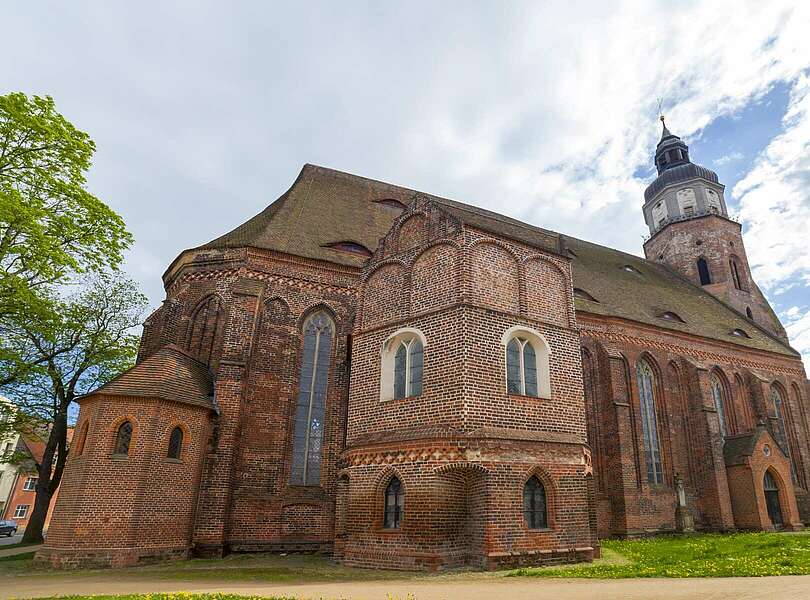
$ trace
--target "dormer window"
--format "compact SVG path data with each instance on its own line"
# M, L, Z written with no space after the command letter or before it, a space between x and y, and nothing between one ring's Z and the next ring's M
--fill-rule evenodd
M621 267L623 271L637 275L641 275L641 273L638 269L631 265L627 264Z
M573 293L574 291L574 297L580 299L598 303L598 301L590 294L586 291L582 289L578 288L574 288Z
M735 328L731 333L732 336L750 339L750 335L744 330L739 328Z
M385 198L383 199L374 200L375 203L400 210L403 210L407 208L405 204L398 200L391 198Z
M342 241L323 245L324 247L343 252L359 255L360 256L369 257L373 254L368 248L361 244L351 241Z
M660 314L659 318L670 321L674 322L685 323L685 321L676 313L671 311L667 311Z

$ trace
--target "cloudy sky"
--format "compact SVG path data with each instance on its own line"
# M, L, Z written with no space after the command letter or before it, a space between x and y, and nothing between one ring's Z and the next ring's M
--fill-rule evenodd
M137 239L126 264L156 307L163 297L159 275L180 250L206 242L254 215L287 189L305 162L320 164L483 206L549 228L639 254L645 228L641 214L643 188L654 178L651 157L658 136L657 103L661 97L670 128L690 143L692 159L718 171L731 209L743 222L747 249L755 277L783 319L794 345L810 360L810 4L806 2L566 2L409 2L81 2L6 2L0 5L4 57L0 90L53 95L61 112L95 139L98 149L90 179L91 190L122 214Z

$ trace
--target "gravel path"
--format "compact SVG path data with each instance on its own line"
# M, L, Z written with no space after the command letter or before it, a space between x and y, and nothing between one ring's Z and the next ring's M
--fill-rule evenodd
M161 591L224 592L265 596L280 595L329 600L517 600L595 600L612 600L692 599L709 600L731 598L738 600L776 598L780 600L807 599L810 595L810 576L755 578L695 579L566 580L518 578L497 578L473 581L446 580L358 582L293 585L286 584L226 583L191 581L165 581L116 578L105 574L101 576L32 577L0 578L0 598L27 598L52 595L145 593Z

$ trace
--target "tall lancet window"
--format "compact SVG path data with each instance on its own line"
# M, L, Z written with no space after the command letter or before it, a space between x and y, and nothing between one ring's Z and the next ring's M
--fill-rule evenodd
M791 442L788 429L787 430L784 414L785 410L783 396L780 390L774 385L772 385L770 392L774 416L776 417L775 430L777 442L783 450L790 461L792 478L794 483L798 483L798 475L794 459L791 450Z
M639 392L644 452L648 482L658 484L663 483L663 475L659 437L657 423L655 392L655 381L652 369L646 361L638 363L637 372L637 380Z
M318 485L320 481L320 474L324 428L324 418L328 378L334 333L334 324L328 315L321 311L310 316L305 323L297 408L295 421L291 483L299 485Z
M712 375L710 382L711 391L718 418L720 432L723 439L728 435L728 430L726 418L725 403L725 391L722 383L716 375Z

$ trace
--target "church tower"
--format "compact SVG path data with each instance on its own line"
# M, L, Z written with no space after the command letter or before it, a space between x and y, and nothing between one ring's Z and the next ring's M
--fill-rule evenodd
M658 177L645 189L643 213L651 235L644 245L646 259L665 264L682 276L704 289L780 339L787 340L785 331L765 298L752 278L743 242L740 223L729 218L723 188L715 172L691 162L688 147L680 138L669 131L662 115L663 132L654 154Z

